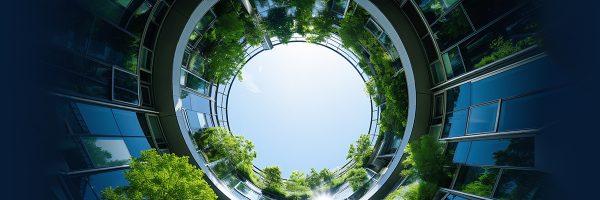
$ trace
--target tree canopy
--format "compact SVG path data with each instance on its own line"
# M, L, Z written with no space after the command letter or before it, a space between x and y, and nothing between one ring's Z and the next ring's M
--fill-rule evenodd
M188 163L188 157L180 157L173 154L159 154L154 150L142 151L140 158L134 158L130 164L130 169L125 173L125 177L129 183L128 186L113 188L107 188L102 193L103 199L112 200L119 200L134 199L139 200L143 199L156 200L170 199L174 200L183 199L213 200L218 197L203 178L204 174L200 169Z
M373 150L373 148L371 144L371 141L368 134L364 134L359 136L359 138L355 143L350 145L347 155L347 159L349 159L355 162L355 166L357 167L361 167L368 162L369 159Z

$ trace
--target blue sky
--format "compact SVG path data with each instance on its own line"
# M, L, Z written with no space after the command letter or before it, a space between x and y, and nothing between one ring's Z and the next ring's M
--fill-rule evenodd
M236 80L230 92L228 110L230 126L233 132L253 141L257 154L254 164L261 168L275 165L280 167L284 177L288 178L293 170L308 172L311 167L319 169L326 167L331 169L345 164L348 146L357 139L360 134L367 133L370 119L370 101L364 89L364 83L353 67L342 57L333 51L319 45L304 43L292 43L285 45L278 45L274 49L260 53L247 63L243 70L243 81Z

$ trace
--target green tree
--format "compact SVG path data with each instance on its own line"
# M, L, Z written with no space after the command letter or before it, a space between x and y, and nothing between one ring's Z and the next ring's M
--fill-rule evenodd
M326 8L318 12L316 17L313 18L311 22L311 27L310 34L307 38L309 42L317 43L325 41L325 39L331 35L335 30L333 26L336 18L335 13L332 11L330 6L326 6ZM324 1L325 5L330 5L331 0Z
M215 169L218 175L222 176L227 174L230 170L234 170L239 175L253 182L257 182L253 172L253 161L256 157L256 154L253 143L241 136L234 135L225 128L221 127L209 127L195 134L194 138L199 146L204 149L211 162L215 161L219 161Z
M437 185L430 183L422 181L416 181L406 186L403 186L391 193L384 200L429 200L433 199L438 189Z
M311 188L308 187L307 176L303 173L297 171L293 171L289 179L285 183L285 188L287 192L287 198L290 199L298 200L303 199L307 199L311 194Z
M409 144L406 149L407 157L402 163L405 168L401 173L405 176L416 175L422 180L431 183L440 185L449 181L449 173L444 166L447 164L443 152L443 146L439 141L430 135L424 135Z
M362 168L356 168L349 170L346 175L345 180L350 184L351 188L355 191L360 189L366 186L367 185L365 185L368 180L366 169Z
M347 159L350 159L356 163L355 167L361 167L366 163L367 163L370 157L373 150L373 147L371 146L371 142L370 138L368 134L364 134L359 136L359 138L355 143L350 145L347 155Z
M293 34L293 17L287 14L287 8L283 7L278 7L269 10L268 15L264 20L266 29L274 36L276 36L283 43L288 43L291 38Z
M311 31L312 15L313 8L316 1L314 0L295 0L293 1L292 2L292 7L293 5L296 9L295 16L294 15L295 23L295 32L303 36L305 36Z
M140 157L133 160L130 164L130 168L125 174L125 178L129 181L129 186L105 189L102 193L103 199L111 200L138 199L160 200L167 199L177 200L180 199L190 199L207 200L216 199L217 197L208 184L203 178L204 175L201 170L188 163L188 157L180 157L173 154L159 154L154 150L148 150L142 152Z
M284 194L283 189L284 186L283 181L279 167L275 166L270 166L272 167L266 167L263 171L263 182L265 186L263 190L263 192L269 193L278 196L285 196L285 192Z

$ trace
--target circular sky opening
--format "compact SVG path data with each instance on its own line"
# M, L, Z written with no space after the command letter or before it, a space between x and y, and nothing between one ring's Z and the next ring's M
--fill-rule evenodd
M279 166L284 177L288 177L295 170L306 173L312 168L319 170L323 168L335 169L345 164L349 145L358 139L359 135L367 133L371 117L371 108L370 99L364 88L364 83L359 74L345 58L328 48L314 44L300 42L278 45L271 50L265 51L252 58L242 69L242 80L236 79L229 94L228 113L230 127L234 134L242 135L254 143L257 154L254 164L261 169L270 166Z

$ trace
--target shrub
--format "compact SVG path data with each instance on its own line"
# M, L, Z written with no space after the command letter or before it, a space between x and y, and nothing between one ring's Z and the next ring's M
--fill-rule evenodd
M354 191L358 190L366 186L367 185L365 185L368 180L366 169L362 168L355 168L350 170L349 170L347 174L346 175L345 180L348 181L351 187Z

